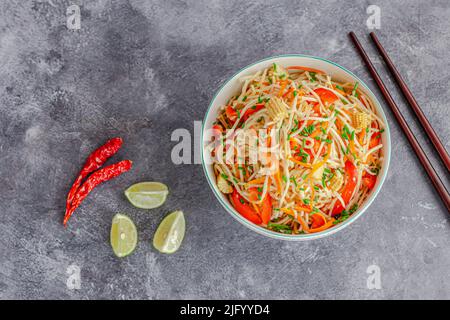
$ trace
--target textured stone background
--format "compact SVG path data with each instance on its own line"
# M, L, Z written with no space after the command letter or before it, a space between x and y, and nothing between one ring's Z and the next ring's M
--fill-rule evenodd
M209 101L220 84L238 69L260 58L283 53L304 53L328 58L354 71L378 92L347 37L347 31L354 30L359 34L385 79L386 73L367 38L366 9L370 1L211 1L17 1L0 2L0 298L79 299L91 298L138 299L177 298L274 298L279 299L350 298L450 298L450 231L448 215L407 142L386 107L392 133L393 153L389 175L379 196L366 214L346 230L328 238L305 243L290 243L268 239L251 232L233 220L217 202L207 184L200 165L173 165L170 159L172 131L177 128L193 129L193 121L202 119ZM450 42L450 3L446 1L386 1L377 1L381 9L381 28L379 35L433 125L449 150ZM112 136L122 136L126 144L114 159L134 159L133 171L99 188L80 207L66 231L61 224L66 193L88 153ZM161 218L170 210L184 209L187 219L186 238L179 253L169 256L159 254L151 246L152 236ZM108 243L111 218L116 212L125 212L135 219L141 240L134 255L122 260L115 258ZM163 207L149 212L133 208L123 196L123 190L131 184L143 180L157 180L167 183L172 193ZM66 8L72 4L81 5L81 30L71 31L66 28ZM368 265L377 264L381 270L382 290L369 290L366 285ZM428 151L430 147L391 81L387 81L412 127ZM66 285L68 265L81 267L81 289L69 290ZM441 165L431 156L447 185L449 180Z

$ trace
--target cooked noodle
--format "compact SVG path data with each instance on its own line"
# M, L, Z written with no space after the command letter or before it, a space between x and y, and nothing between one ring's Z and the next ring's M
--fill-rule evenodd
M252 222L274 231L290 234L322 232L345 220L360 207L374 187L383 158L383 148L381 136L385 125L377 114L373 103L359 88L359 83L339 83L321 71L304 67L292 66L285 69L277 63L270 67L242 79L242 88L220 111L214 126L215 144L211 151L215 160L214 169L219 189L229 196L230 202L240 214ZM243 138L243 131L251 138Z

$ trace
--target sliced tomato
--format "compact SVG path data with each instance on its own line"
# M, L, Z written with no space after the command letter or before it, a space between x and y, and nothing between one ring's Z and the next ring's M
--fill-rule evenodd
M377 177L376 175L372 175L366 172L365 172L362 177L362 181L364 185L368 187L369 190L373 189L376 183Z
M331 104L335 102L338 98L332 91L322 88L319 88L314 90L314 92L319 96L322 101L323 104Z
M237 114L236 110L231 107L232 106L227 106L225 111L226 113L227 118L232 122L235 122L237 119Z
M350 161L348 159L345 163L345 175L346 179L341 194L341 196L346 206L348 204L355 189L356 188L358 171L355 165ZM345 208L339 200L337 200L331 212L331 217L341 213Z
M236 189L234 189L234 190L231 197L232 203L234 207L243 217L252 222L258 225L262 224L262 220L261 218L255 210L251 207L247 201L245 201L243 197L238 193Z

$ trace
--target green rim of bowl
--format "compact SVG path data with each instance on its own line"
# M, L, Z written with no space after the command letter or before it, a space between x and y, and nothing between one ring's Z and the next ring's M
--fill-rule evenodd
M202 128L200 137L201 149L201 159L203 170L209 185L217 199L231 216L248 228L260 234L271 238L292 241L299 241L316 239L325 237L335 233L347 227L363 214L372 203L377 196L386 178L390 163L391 153L391 148L390 129L383 109L376 96L363 80L347 69L336 63L326 59L314 56L299 54L287 54L274 56L259 60L242 68L221 85L213 97L210 102L202 124ZM359 209L346 220L327 230L320 232L311 234L289 235L278 233L256 225L246 219L236 212L228 202L224 201L218 191L213 178L209 175L204 157L204 145L203 138L206 122L212 107L217 97L228 83L235 80L240 74L255 65L270 60L287 57L297 57L314 59L328 63L341 69L355 79L371 94L375 101L377 109L386 126L384 134L386 138L386 146L384 149L385 165L379 177L380 181L376 189L371 193L369 197Z

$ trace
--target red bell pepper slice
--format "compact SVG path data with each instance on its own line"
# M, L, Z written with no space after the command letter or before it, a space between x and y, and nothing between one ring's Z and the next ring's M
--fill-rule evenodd
M253 107L251 107L248 109L247 110L243 116L243 121L245 121L252 115L265 107L265 104L257 104Z
M331 104L337 100L338 98L332 91L322 88L318 88L313 91L320 97L320 98L324 104Z
M237 118L237 114L236 110L234 110L231 106L227 106L225 112L228 119L233 123L235 122Z
M243 217L252 222L258 225L262 224L262 220L261 218L255 210L249 205L247 201L245 201L243 197L238 193L236 189L234 189L231 198L232 203L234 207Z
M222 126L218 125L213 125L212 128L214 135L221 135L223 133L223 129Z
M272 214L272 200L269 194L266 194L266 195L264 199L260 208L260 213L262 221L264 224L268 224L270 222ZM261 195L262 192L259 192L257 188L249 188L250 198L253 201L257 201L260 199Z
M371 149L375 147L381 143L381 135L379 132L372 134L369 144L369 149ZM378 128L378 126L376 122L372 122L371 127L374 128Z
M320 117L322 114L322 113L320 109L320 104L316 102L315 104L314 102L313 109L314 113L318 114Z
M376 183L377 178L376 175L372 175L366 172L365 172L362 177L362 181L364 185L368 187L369 190L373 189Z
M346 206L348 204L355 189L357 183L357 179L358 171L355 165L351 161L347 160L345 163L345 172L346 180L342 191L341 196ZM331 211L331 217L341 213L345 209L341 202L338 200Z
M319 214L314 214L311 216L312 222L311 228L314 229L321 227L326 223L325 219Z
M377 133L371 137L369 144L369 149L371 149L375 147L380 144L381 139L378 133Z
M272 215L272 202L271 198L269 194L268 193L265 197L261 207L261 215L262 221L264 224L268 224L270 222Z

